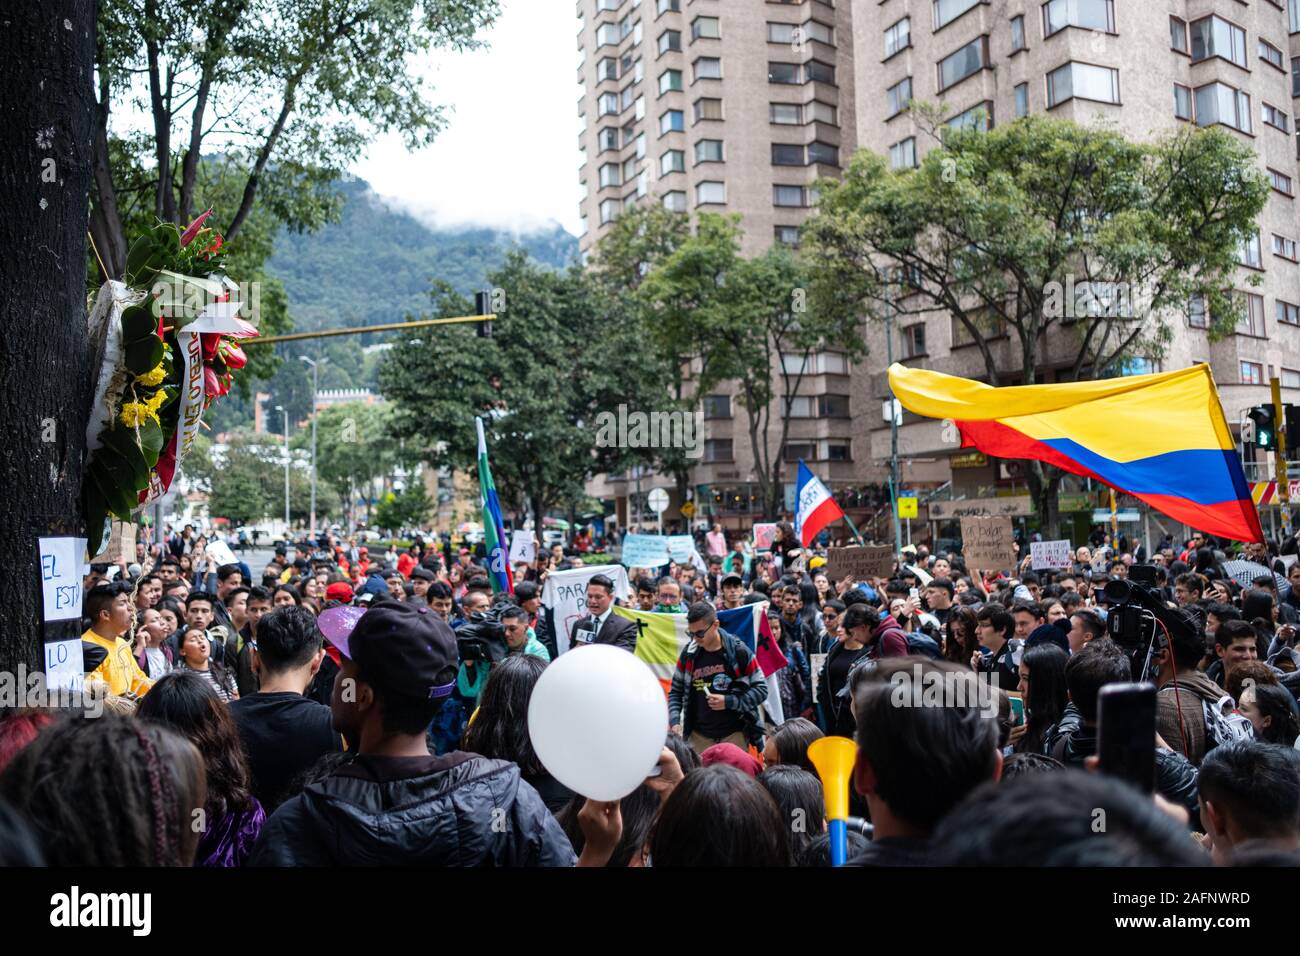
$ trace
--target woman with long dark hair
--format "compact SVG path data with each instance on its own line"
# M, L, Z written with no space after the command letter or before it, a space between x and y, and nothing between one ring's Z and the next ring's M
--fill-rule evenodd
M1025 732L1013 746L1017 752L1041 752L1046 731L1059 720L1064 711L1068 698L1068 691L1065 679L1065 668L1070 655L1055 644L1049 642L1036 645L1025 652L1019 665L1020 681L1018 689L1026 712Z
M764 753L765 768L780 765L791 765L803 768L815 774L816 770L807 755L808 747L815 741L826 735L815 723L805 718L797 717L782 722L767 738Z
M724 764L717 764L688 774L674 789L662 807L649 841L651 865L656 867L675 866L790 866L792 862L788 824L769 791L746 773Z
M977 617L975 611L968 606L954 605L944 626L943 635L943 653L946 660L969 667L970 660L979 649L977 634Z
M512 761L519 766L522 778L536 789L553 813L564 807L575 794L552 777L541 763L532 745L527 726L527 715L532 692L547 664L538 657L530 654L509 655L492 666L478 702L478 709L464 735L462 749L482 756Z
M1297 738L1300 734L1300 716L1295 699L1289 690L1281 686L1255 683L1242 690L1239 704L1241 712L1251 721L1257 740L1290 748L1295 746Z
M203 759L207 777L207 797L195 865L211 867L241 866L260 833L266 818L262 807L250 791L250 775L236 726L227 706L200 677L182 672L174 672L161 678L139 704L136 715L143 721L166 727L179 733L197 747Z

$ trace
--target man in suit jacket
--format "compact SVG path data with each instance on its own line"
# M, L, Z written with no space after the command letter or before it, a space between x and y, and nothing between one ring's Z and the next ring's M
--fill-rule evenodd
M589 580L586 590L586 604L588 613L573 624L570 635L570 646L574 648L590 644L611 644L634 653L639 631L637 625L632 621L613 613L614 585L610 578L598 573Z

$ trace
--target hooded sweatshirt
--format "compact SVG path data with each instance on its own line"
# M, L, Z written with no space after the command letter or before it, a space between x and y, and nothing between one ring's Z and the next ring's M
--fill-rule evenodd
M1156 728L1160 735L1172 749L1184 754L1192 764L1199 766L1207 751L1206 731L1202 703L1208 701L1212 707L1225 695L1225 691L1203 673L1193 670L1178 673L1176 683L1172 680L1161 686L1157 694Z

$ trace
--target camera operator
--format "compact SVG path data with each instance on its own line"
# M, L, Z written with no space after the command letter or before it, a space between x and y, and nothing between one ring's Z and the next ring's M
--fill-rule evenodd
M1170 747L1185 756L1198 767L1210 747L1204 714L1204 706L1216 706L1224 694L1223 690L1197 668L1204 651L1204 639L1197 631L1173 629L1167 640L1162 636L1151 658L1157 689L1156 730Z

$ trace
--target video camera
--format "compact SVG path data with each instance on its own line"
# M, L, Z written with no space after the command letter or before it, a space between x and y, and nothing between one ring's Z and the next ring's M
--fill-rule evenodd
M458 654L462 662L484 661L490 663L497 663L506 657L509 650L505 638L501 619L504 606L499 605L484 612L476 612L470 617L468 623L456 631Z
M1155 587L1155 567L1151 565L1135 565L1129 568L1129 578L1107 581L1102 592L1115 604L1109 611L1106 619L1107 633L1116 645L1131 654L1135 665L1141 660L1143 666L1134 668L1135 680L1145 679L1152 652L1167 645L1166 635L1198 636L1202 630L1196 618L1179 608L1170 607Z

